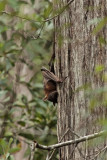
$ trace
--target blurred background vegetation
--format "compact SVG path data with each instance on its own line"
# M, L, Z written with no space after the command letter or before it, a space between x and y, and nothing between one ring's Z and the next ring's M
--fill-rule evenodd
M35 140L38 142L46 145L55 143L57 141L56 134L56 109L51 103L42 101L44 96L43 89L43 78L40 70L42 66L48 67L48 63L52 53L53 22L51 21L43 22L52 14L52 3L47 0L43 0L39 1L35 0L0 0L0 139L0 159L4 160L9 159L9 160L18 159L29 159L30 155L30 146L25 144L30 140L34 141ZM33 159L45 159L45 152L36 149L36 153ZM22 158L18 158L21 156Z

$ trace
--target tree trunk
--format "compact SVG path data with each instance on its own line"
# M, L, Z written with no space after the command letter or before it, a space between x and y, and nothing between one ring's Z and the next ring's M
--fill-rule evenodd
M98 40L100 36L103 36L105 40L107 37L107 31L105 26L102 31L96 35L92 35L92 32L96 25L89 25L89 21L95 18L104 18L107 14L107 0L91 0L93 1L87 0L83 1L83 0L78 1L74 0L60 16L56 17L54 22L55 28L55 45L54 50L56 59L55 60L55 65L56 75L61 78L68 76L63 83L58 86L58 92L59 94L57 110L58 119L57 124L58 142L64 136L63 140L64 141L77 138L73 131L81 136L96 132L102 129L95 124L95 121L99 118L100 114L104 117L105 111L103 107L96 108L92 113L89 113L89 102L85 95L83 90L75 92L78 87L85 85L90 84L92 89L105 85L102 79L102 73L99 77L94 73L96 65L102 65L107 66L107 54L106 47L101 45ZM85 158L86 160L90 160L91 158L87 156L94 153L98 150L96 146L88 145L90 142L86 142L78 145L79 146L68 146L60 148L60 160L81 160ZM67 4L67 0L60 1L54 1L54 8L57 10L61 8ZM100 143L100 148L104 147L104 143L101 145ZM68 130L67 134L65 136L64 133Z

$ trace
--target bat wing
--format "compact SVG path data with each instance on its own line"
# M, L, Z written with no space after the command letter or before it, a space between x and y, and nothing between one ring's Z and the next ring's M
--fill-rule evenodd
M63 81L61 80L55 75L47 69L44 67L43 66L41 70L43 75L43 76L48 82L48 80L52 80L57 83L61 83Z

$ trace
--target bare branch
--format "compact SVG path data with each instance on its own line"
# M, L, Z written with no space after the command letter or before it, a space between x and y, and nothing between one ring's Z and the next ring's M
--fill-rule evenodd
M15 17L25 20L35 23L36 22L41 22L39 21L34 20L24 17L14 14L4 11L0 12L0 13L5 14L12 17Z
M96 133L82 137L79 138L74 140L70 140L65 142L60 143L48 146L43 145L39 144L37 144L36 148L42 149L45 150L52 150L56 148L58 148L69 145L73 144L77 144L81 142L83 142L87 140L93 139L101 136L105 133L107 133L105 131L101 131L101 132Z
M49 153L51 152L48 152L46 159L47 160L49 160Z
M70 132L79 138L82 136L79 136L76 132L71 129L70 128Z

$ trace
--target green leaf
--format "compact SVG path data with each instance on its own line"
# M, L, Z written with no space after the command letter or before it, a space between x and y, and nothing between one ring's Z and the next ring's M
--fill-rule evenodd
M88 23L89 25L96 24L96 25L103 19L99 18L93 18L95 19L91 19Z
M18 2L17 0L7 0L10 6L15 9L15 10L19 7Z
M10 155L8 160L15 160L13 156L14 155Z
M103 29L104 25L105 26L107 22L107 17L106 17L102 19L94 29L92 33L93 34L95 35L96 34Z
M4 0L0 2L0 12L4 10L5 9L6 1Z
M22 126L25 126L26 125L25 121L18 121L18 124Z
M12 65L9 59L7 57L6 62L6 71L9 71L12 67Z
M43 90L43 84L41 83L36 83L33 85L37 88L35 89L39 88L42 88Z
M19 100L18 100L14 102L13 105L18 107L25 108L25 107L24 103Z
M15 27L16 30L19 30L24 28L24 22L18 22Z
M100 44L102 44L106 45L106 40L101 36L100 35L99 40Z
M91 99L90 102L90 108L92 109L97 106L98 103L97 103L96 99Z
M0 29L0 33L4 32L8 30L8 27L6 26L2 26L1 24ZM4 45L2 44L1 42L2 46ZM0 47L1 47L1 46L0 45Z
M49 16L52 11L52 5L49 5L44 11L44 18L50 17Z
M10 96L9 96L5 98L4 101L4 102L8 102L10 100Z
M4 44L3 42L0 42L0 48L2 48Z
M31 0L32 4L34 4L35 0Z
M8 148L10 148L11 143L12 145L13 139L14 138L11 138L9 139Z
M29 3L23 0L20 1L18 1L18 4L27 4Z
M25 132L18 134L28 139L33 140L34 140L34 135L30 133L23 133Z
M5 139L0 139L0 150L1 154L5 154L7 150L7 141L6 143Z
M8 159L10 155L10 153L6 153L6 160L8 160Z
M1 97L5 95L7 95L5 94L9 91L3 90L1 90L0 93L0 97Z
M12 153L10 154L15 153L19 151L20 151L21 148L19 147L13 147L15 148L11 148L9 151L9 153Z
M13 136L13 133L9 131L5 132L5 136L4 134L5 137L9 137Z
M81 86L76 89L75 92L78 92L82 90L88 90L90 88L90 84L85 84Z
M98 73L102 72L104 69L104 65L99 65L95 67L95 72Z

